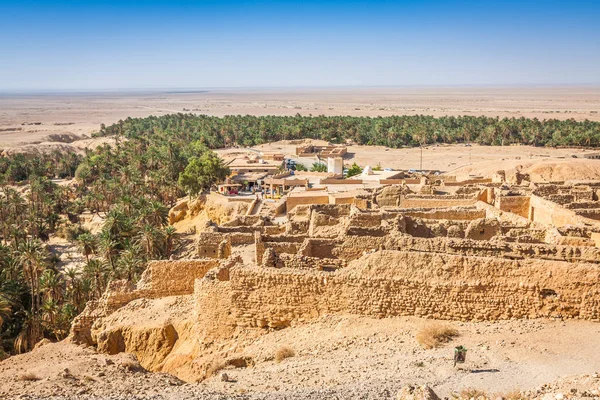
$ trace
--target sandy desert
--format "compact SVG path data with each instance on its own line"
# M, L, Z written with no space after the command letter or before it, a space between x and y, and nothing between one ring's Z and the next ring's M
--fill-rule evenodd
M420 169L440 171L424 177L423 183L384 185L345 204L304 204L305 208L282 216L267 201L236 202L216 192L194 203L182 198L169 214L169 221L187 241L187 252L156 264L164 267L136 286L111 286L78 317L68 338L55 344L44 338L31 352L10 357L0 363L0 398L106 399L238 399L405 398L398 391L424 384L442 398L469 398L480 389L481 398L533 399L600 398L600 328L597 322L597 245L593 242L600 223L583 217L600 208L597 198L597 183L600 179L600 160L586 158L596 149L451 144L399 149L349 144L343 162L401 170ZM125 118L186 112L219 116L234 114L269 115L334 115L377 116L426 114L435 116L462 115L567 119L600 121L600 90L592 87L523 88L411 88L259 90L214 90L185 92L0 95L0 146L7 154L24 149L31 153L54 148L83 153L85 148L112 142L112 138L87 138L100 128ZM369 303L371 295L341 302L330 310L302 314L305 298L325 294L328 279L351 279L369 275L364 287L386 297L421 287L424 294L409 311L386 300L358 312L353 307ZM431 322L432 312L414 312L429 300L443 315L433 317L457 332L453 338L428 349L416 338ZM249 153L279 153L293 159L298 142L278 141L250 149L232 148L215 150L224 159ZM341 256L300 254L299 245L334 243ZM169 271L178 263L211 267L190 277L178 269L175 279ZM452 366L453 347L461 344L469 347L468 363ZM372 256L387 251L397 255L390 262L362 270ZM52 239L50 246L68 248L70 264L84 262L76 247ZM549 282L565 292L547 299L536 292ZM581 226L554 223L551 213L572 216ZM404 252L411 252L419 271L398 279L412 264ZM434 295L447 291L456 307L448 307ZM104 221L96 214L98 221L84 225L97 234ZM252 318L253 309L245 309L244 295L263 316ZM224 360L214 374L205 371L216 358ZM403 199L419 205L385 208ZM277 361L277 351L288 347L291 355ZM573 266L583 269L574 282L569 275ZM304 276L315 278L309 281L284 286ZM401 290L388 289L399 282L408 284ZM279 325L282 314L291 315L285 325ZM260 247L263 239L277 251ZM332 262L339 263L339 270L327 270ZM218 303L231 300L231 311ZM534 272L520 272L528 266L537 266ZM462 298L465 285L473 292ZM234 283L242 288L229 294Z

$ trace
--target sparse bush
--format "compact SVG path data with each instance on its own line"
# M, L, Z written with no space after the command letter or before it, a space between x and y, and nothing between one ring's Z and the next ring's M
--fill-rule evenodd
M419 344L421 344L424 348L429 349L436 347L442 343L448 342L454 337L458 336L458 331L454 328L448 325L440 323L433 323L424 327L417 333L416 338Z
M527 400L528 398L522 393L518 390L514 390L506 394L501 394L493 397L504 399L502 400Z
M489 399L489 397L486 392L473 388L466 388L462 390L461 390L459 394L453 394L454 399L469 399L482 400Z
M18 377L18 380L21 381L37 381L41 379L39 376L32 372L26 372Z
M216 373L223 369L227 367L227 364L225 360L221 358L214 358L209 365L206 372L206 377L210 377L216 375Z
M295 353L293 349L289 347L285 346L281 346L283 347L278 348L276 352L274 357L276 362L280 362L287 358L294 357Z

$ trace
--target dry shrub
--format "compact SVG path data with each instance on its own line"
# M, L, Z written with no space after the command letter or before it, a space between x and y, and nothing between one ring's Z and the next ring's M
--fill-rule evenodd
M527 400L528 398L522 393L518 390L514 390L506 394L496 396L497 398L501 398L505 400Z
M26 372L18 377L18 380L21 381L37 381L41 379L39 376L32 372Z
M424 327L417 333L416 338L419 344L421 344L424 348L429 349L436 347L442 343L448 342L454 337L458 336L458 331L454 328L448 325L440 323L432 323Z
M486 392L477 389L471 388L464 388L458 395L458 396L455 395L456 398L461 399L489 399L489 397Z
M206 373L206 377L210 377L216 375L216 373L223 369L227 367L227 364L225 360L221 358L214 358L208 366Z
M278 348L276 352L274 357L276 362L280 362L287 358L294 357L295 353L293 349L289 347L285 346L281 346L283 347Z

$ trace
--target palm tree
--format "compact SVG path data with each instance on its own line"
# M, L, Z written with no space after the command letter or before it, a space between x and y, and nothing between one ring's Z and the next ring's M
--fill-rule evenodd
M42 246L38 240L27 240L19 249L21 253L20 258L24 276L29 286L31 297L31 311L29 315L29 323L25 337L28 342L23 344L29 349L42 337L41 327L38 313L40 306L40 294L39 279L45 268L46 264L46 255Z
M115 263L118 250L119 243L113 239L109 231L103 230L99 236L98 246L100 254L105 258L110 265L113 271L115 271L116 267Z
M56 301L52 299L48 299L41 305L42 319L45 323L46 327L52 332L57 340L61 340L57 331L57 315L59 311L58 305Z
M2 326L7 319L10 318L12 310L13 302L5 293L0 293L0 331L2 327Z
M165 257L169 259L173 251L176 229L171 225L170 225L166 227L164 231L163 236L165 240Z
M90 255L95 254L97 245L96 237L90 233L83 233L77 237L77 242L79 246L81 251L84 255L86 259L88 263Z
M75 268L69 268L63 272L67 282L66 287L66 296L77 311L81 311L84 301L84 297L82 289L81 281L79 277L81 273Z
M139 234L137 239L139 244L142 245L146 253L147 258L150 259L157 253L156 244L158 233L156 229L150 224L145 224Z
M63 297L64 288L63 283L59 275L54 271L50 269L46 269L43 273L40 278L40 288L42 293L43 291L46 300L61 301Z
M105 265L101 260L95 259L90 259L86 264L83 269L85 278L88 278L92 289L95 294L95 298L100 298L106 287L108 271ZM82 286L84 286L86 279L82 280Z
M138 244L128 244L121 254L119 260L121 276L131 282L137 280L139 274L142 270L145 263L142 255L140 254L141 250Z

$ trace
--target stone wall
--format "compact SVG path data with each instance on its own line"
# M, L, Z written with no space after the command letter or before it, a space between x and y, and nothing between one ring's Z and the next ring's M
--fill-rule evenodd
M550 225L557 227L561 227L567 225L575 225L577 224L588 225L595 231L600 230L600 223L596 221L578 215L572 210L567 209L558 204L545 199L536 195L532 195L530 199L530 219L541 224Z
M328 192L323 192L323 193L311 195L307 195L304 193L297 194L291 193L287 196L286 207L287 211L293 210L296 206L301 205L327 204L329 204L329 196Z
M405 208L439 208L458 207L462 207L474 205L477 200L476 198L444 198L440 196L436 198L417 198L403 197L400 202L400 207Z
M398 210L408 217L441 220L473 220L483 218L486 216L486 212L483 210L475 208L463 208L433 209L404 209Z
M140 280L137 285L124 280L111 281L100 300L88 302L83 312L75 318L71 326L70 337L77 342L92 344L91 329L92 325L97 319L105 317L132 301L141 298L158 298L188 294L192 294L194 290L194 284L197 279L204 277L209 270L219 265L219 260L211 259L196 259L192 260L170 260L150 261Z
M228 306L216 317L219 323L229 324L232 329L236 327L279 328L295 325L327 314L346 313L383 317L413 315L431 318L457 320L496 320L500 319L553 317L597 320L600 316L600 268L596 265L540 260L512 260L414 252L380 251L366 256L335 272L309 270L264 268L236 266L229 271L229 281L209 284L199 283L196 287L199 326L214 325L214 315L206 315L201 310L215 310L215 303Z
M225 234L217 232L201 232L196 239L196 254L201 258L206 258L227 259L231 254L231 244L229 236Z
M195 279L201 278L211 269L219 265L219 260L214 259L196 260L170 260L150 261L148 264L137 285L137 291L142 292L139 297L152 298L156 298L179 295L189 294L193 293L194 283Z
M535 259L576 263L577 262L600 264L600 248L585 246L572 246L532 243L521 243L448 238L435 238L427 239L403 235L380 238L371 238L372 243L367 248L375 248L375 239L381 249L415 251L433 253L441 253L483 257L493 257L509 259ZM340 247L345 247L347 242L350 247L358 245L360 241L347 239Z
M496 199L496 207L503 211L510 212L516 214L525 218L529 217L530 200L530 196L498 196Z

